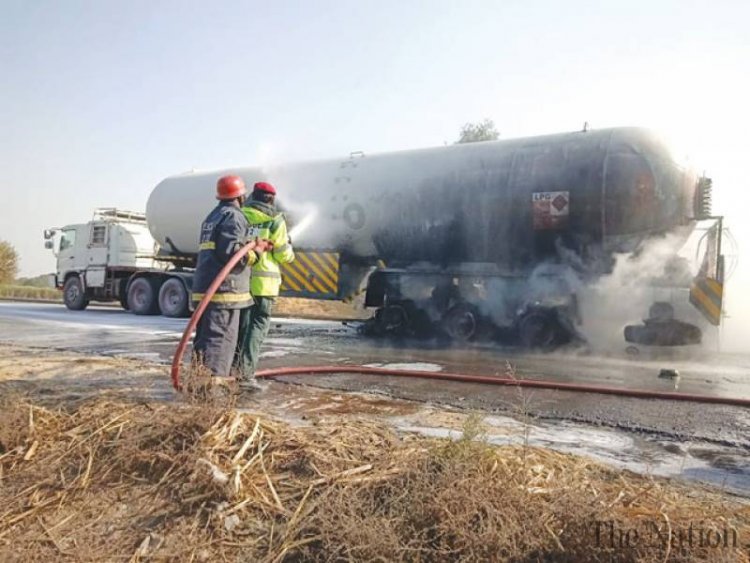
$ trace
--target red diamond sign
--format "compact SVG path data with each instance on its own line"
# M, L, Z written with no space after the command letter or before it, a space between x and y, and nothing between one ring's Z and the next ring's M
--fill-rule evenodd
M559 212L567 206L568 202L567 198L561 194L556 196L551 203L557 210Z

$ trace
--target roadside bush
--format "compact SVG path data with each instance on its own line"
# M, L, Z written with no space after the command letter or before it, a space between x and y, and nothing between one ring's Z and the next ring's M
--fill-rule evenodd
M61 301L63 296L60 291L53 288L48 288L28 286L18 285L10 285L0 284L0 299L29 299L38 300Z

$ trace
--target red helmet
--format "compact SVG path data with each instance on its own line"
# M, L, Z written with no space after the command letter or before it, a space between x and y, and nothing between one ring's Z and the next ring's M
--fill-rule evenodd
M276 195L276 190L272 184L265 182L258 182L253 185L253 190L267 193L272 195Z
M247 190L242 177L231 175L220 177L217 182L216 191L217 193L216 198L220 200L231 200L247 194Z

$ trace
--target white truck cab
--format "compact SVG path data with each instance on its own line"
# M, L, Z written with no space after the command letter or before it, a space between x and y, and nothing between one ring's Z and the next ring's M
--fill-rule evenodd
M156 244L148 229L144 214L108 208L96 209L92 222L77 224L45 230L46 248L53 250L57 260L56 272L52 276L52 285L62 290L64 303L70 310L84 310L91 300L100 301L118 301L128 309L128 287L133 273L147 271L162 271L154 257L157 251Z

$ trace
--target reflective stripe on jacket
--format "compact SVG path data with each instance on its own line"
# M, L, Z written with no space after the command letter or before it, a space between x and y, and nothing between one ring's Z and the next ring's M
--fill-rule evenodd
M201 227L198 258L192 286L192 301L200 301L209 287L221 270L236 252L248 239L248 223L240 208L229 202L221 202L207 217ZM250 270L246 255L229 274L211 299L218 307L237 309L247 307L253 303L250 291Z
M294 252L288 236L286 223L283 214L277 212L273 206L259 202L250 202L243 210L249 224L249 238L269 239L273 244L272 251L263 253L252 267L251 292L253 296L273 297L278 296L281 283L281 273L279 264L290 262L294 260Z

